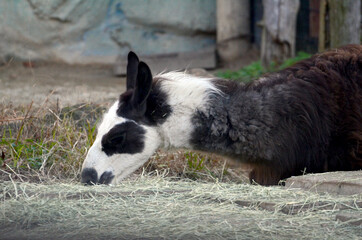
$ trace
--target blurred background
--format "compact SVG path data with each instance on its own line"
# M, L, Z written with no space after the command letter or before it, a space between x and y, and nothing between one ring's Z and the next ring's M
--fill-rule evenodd
M314 53L323 49L351 43L360 43L361 35L361 0L353 0L212 0L101 0L5 0L0 2L0 62L5 63L11 60L31 61L60 61L73 64L99 63L116 65L114 70L116 74L124 74L124 58L130 50L155 62L150 64L158 71L166 68L174 70L189 67L201 67L209 69L222 66L240 67L248 57L261 57L263 64L268 64L272 61L278 62L293 56L299 51Z

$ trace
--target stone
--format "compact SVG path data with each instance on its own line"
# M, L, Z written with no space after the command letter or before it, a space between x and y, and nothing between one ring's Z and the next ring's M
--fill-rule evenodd
M320 193L325 192L333 194L348 195L358 194L362 194L362 171L342 171L338 172L331 172L316 174L311 174L300 176L294 176L287 179L285 183L285 187L290 188L300 188L305 190L312 191Z
M187 71L186 72L191 75L201 77L211 78L215 78L215 76L204 69L202 68L190 68L192 69L187 69Z
M0 1L0 62L7 58L13 58L24 61L33 60L48 60L55 61L60 60L69 63L104 63L113 64L118 55L126 55L130 49L142 55L170 54L174 52L187 52L214 46L216 41L216 0L197 0L179 1L157 0L57 0L50 1L36 0L13 0L11 1Z
M211 48L202 49L198 51L178 53L165 54L161 54L148 56L144 56L140 55L139 58L142 61L148 64L153 74L154 75L163 71L171 71L188 69L193 68L202 68L211 69L216 67L216 57L215 50L212 46ZM127 55L119 56L114 66L114 74L119 76L126 75Z

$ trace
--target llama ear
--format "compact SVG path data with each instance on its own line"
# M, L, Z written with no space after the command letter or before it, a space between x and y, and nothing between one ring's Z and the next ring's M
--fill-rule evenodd
M134 89L136 84L137 74L138 76L138 70L139 60L137 56L134 52L130 51L128 55L127 72L127 90Z
M132 97L132 101L134 105L135 106L140 107L145 109L145 103L151 91L152 81L152 74L150 69L146 63L142 62L140 62L138 66L138 73L136 81L135 89L134 93Z

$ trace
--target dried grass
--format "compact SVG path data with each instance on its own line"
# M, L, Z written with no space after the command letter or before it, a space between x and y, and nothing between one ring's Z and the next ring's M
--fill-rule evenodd
M18 238L24 236L31 239L60 239L64 238L69 239L292 239L359 239L362 235L362 226L356 226L336 220L336 215L343 209L361 213L362 195L346 196L337 196L323 195L280 187L264 187L247 184L217 183L205 183L187 180L175 181L162 175L152 177L143 175L137 179L126 181L116 186L96 186L88 187L75 183L64 183L54 182L47 184L22 183L8 181L0 184L2 190L0 194L1 204L0 211L1 221L0 233L3 238Z
M76 179L79 175L80 167L82 162L94 136L95 123L90 123L81 127L77 125L80 120L72 118L72 111L65 112L58 109L57 106L48 106L45 104L40 108L32 108L32 104L25 106L16 106L0 104L0 134L2 137L0 143L0 169L3 174L0 175L0 179L7 180L11 177L23 181L41 181L53 178L63 179L68 178Z
M46 181L53 178L62 179L79 179L81 165L89 148L95 139L97 122L105 110L104 106L89 104L80 104L70 107L59 109L58 105L51 105L45 101L40 108L34 108L31 104L24 106L0 105L0 134L2 138L0 144L0 171L4 174L0 175L0 179L9 180L9 176L22 181ZM170 152L158 151L137 173L144 171L148 173L167 172L169 176L176 177L181 179L186 178L205 181L243 182L247 181L245 169L240 166L227 161L223 158L210 154L190 152L185 150Z

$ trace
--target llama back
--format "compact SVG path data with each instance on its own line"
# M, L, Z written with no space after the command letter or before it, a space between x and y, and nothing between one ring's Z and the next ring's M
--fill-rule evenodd
M193 136L193 145L202 150L219 152L230 156L253 165L254 169L250 177L262 184L275 184L281 179L294 175L302 175L303 171L315 172L362 169L361 154L361 108L362 104L361 95L361 45L352 45L343 48L316 55L293 66L277 73L268 74L256 81L248 85L240 85L224 80L215 80L214 84L224 92L226 96L214 95L212 103L206 111L200 111L195 114L194 123L196 127Z
M329 106L333 114L333 128L331 145L329 150L330 154L337 154L341 157L329 157L336 162L330 161L327 171L341 170L362 169L362 73L362 45L348 45L346 46L316 55L309 59L301 62L290 68L285 70L286 74L291 74L297 78L312 82L316 87L328 90L328 98ZM346 169L340 166L342 162L348 162ZM340 146L344 146L342 151Z

